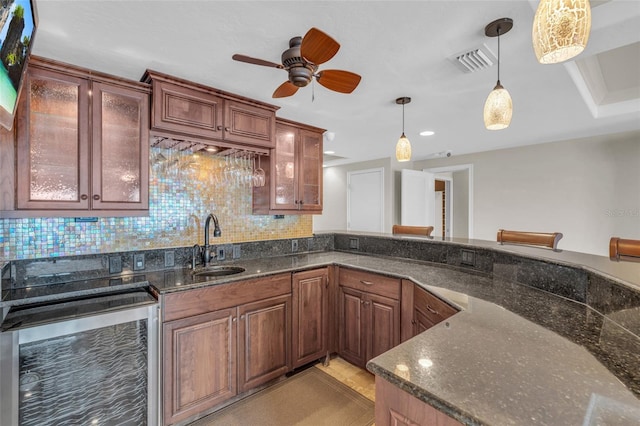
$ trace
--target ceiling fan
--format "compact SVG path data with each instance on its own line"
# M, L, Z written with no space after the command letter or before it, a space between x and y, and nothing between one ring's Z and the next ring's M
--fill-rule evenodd
M345 70L318 70L319 66L332 58L340 48L340 44L327 34L316 28L311 28L304 36L291 38L289 42L289 48L282 53L282 65L272 62L235 53L232 58L237 61L282 69L288 71L288 80L281 84L274 92L272 98L286 97L294 95L300 87L306 87L315 78L318 83L331 90L342 93L351 93L358 85L361 79L360 75Z

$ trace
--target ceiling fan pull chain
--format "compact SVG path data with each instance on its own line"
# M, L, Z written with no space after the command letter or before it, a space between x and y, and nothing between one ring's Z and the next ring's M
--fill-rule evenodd
M314 102L315 98L315 80L312 79L312 103Z

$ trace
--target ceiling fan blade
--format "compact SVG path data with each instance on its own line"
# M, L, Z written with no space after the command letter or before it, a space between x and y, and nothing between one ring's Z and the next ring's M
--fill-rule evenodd
M340 70L323 70L318 73L316 78L319 84L331 90L343 93L351 93L358 85L361 79L360 75L348 71Z
M247 63L258 65L283 69L284 67L283 65L268 61L251 57L244 55L238 54L234 54L232 57L234 60Z
M331 37L323 32L315 28L311 28L305 35L303 38L300 49L302 57L308 61L316 65L319 65L328 61L336 54L340 47L340 44Z
M295 94L299 88L300 87L296 86L290 82L286 81L280 85L274 92L272 96L274 98L279 98L291 96Z

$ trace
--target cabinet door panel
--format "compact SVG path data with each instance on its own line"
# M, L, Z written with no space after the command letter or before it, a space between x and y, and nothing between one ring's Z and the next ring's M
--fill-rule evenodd
M298 208L297 183L296 173L297 173L295 152L296 146L296 138L297 130L289 126L281 125L277 125L276 130L276 147L271 158L271 170L273 182L271 204L272 209L296 210Z
M293 340L293 367L295 368L325 356L327 351L328 325L328 269L324 269L301 272L293 275Z
M93 83L93 118L94 122L92 144L92 209L148 209L148 168L149 154L148 131L148 94L99 83Z
M243 392L248 390L275 378L289 371L291 363L290 358L291 314L290 310L291 295L286 295L244 305L239 307L240 322L239 341L238 349L239 353L239 391Z
M304 130L300 130L299 135L300 140L299 145L300 150L299 159L300 168L298 178L299 182L298 195L300 201L302 210L322 210L322 194L323 170L322 165L323 161L322 144L322 135L312 132Z
M169 424L181 420L210 408L236 395L236 344L235 309L228 309L169 322L163 325L164 359L163 368L164 382L164 423Z
M175 132L208 138L222 139L223 100L213 94L169 83L154 81L153 85L154 101L152 119L152 125L153 129Z
M364 334L362 325L363 306L362 293L351 289L340 286L339 293L339 354L346 360L357 366L364 366L366 355L366 337Z
M369 350L367 356L367 361L400 344L400 306L399 301L381 296L372 294L367 294L365 304L368 311L368 320L365 325L368 327L369 343Z
M25 119L19 121L17 132L18 137L17 160L17 208L22 209L85 209L89 207L88 166L89 153L88 138L88 82L83 79L34 68L28 74L21 114Z
M275 146L274 138L275 118L275 112L265 109L229 100L225 100L225 124L224 139L227 141L245 143L262 147L271 148Z

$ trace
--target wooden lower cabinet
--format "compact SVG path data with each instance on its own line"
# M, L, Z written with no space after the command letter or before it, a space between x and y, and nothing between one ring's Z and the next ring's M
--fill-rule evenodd
M411 395L402 390L396 386L376 375L375 384L375 422L376 426L416 426L421 425L444 426L460 426L462 424L453 418Z
M179 423L206 412L240 394L287 373L291 368L291 274L281 274L275 276L173 293L164 296L163 314L165 322L162 327L163 351L163 425L169 425Z
M292 340L293 368L299 367L327 355L329 339L329 287L328 268L319 269L293 273L292 284L293 312L293 333Z
M231 308L168 322L163 325L164 357L163 364L165 389L164 402L164 424L171 424L206 410L235 396L237 392L236 377L236 308Z
M290 343L291 329L291 294L244 305L238 308L239 318L239 360L238 389L240 393L249 390L287 373L291 367Z
M400 280L369 273L344 269L339 270L339 324L338 328L339 338L339 348L338 353L346 360L357 366L364 367L369 360L400 344Z
M432 294L416 285L414 288L413 303L413 336L421 333L458 312L457 310Z

